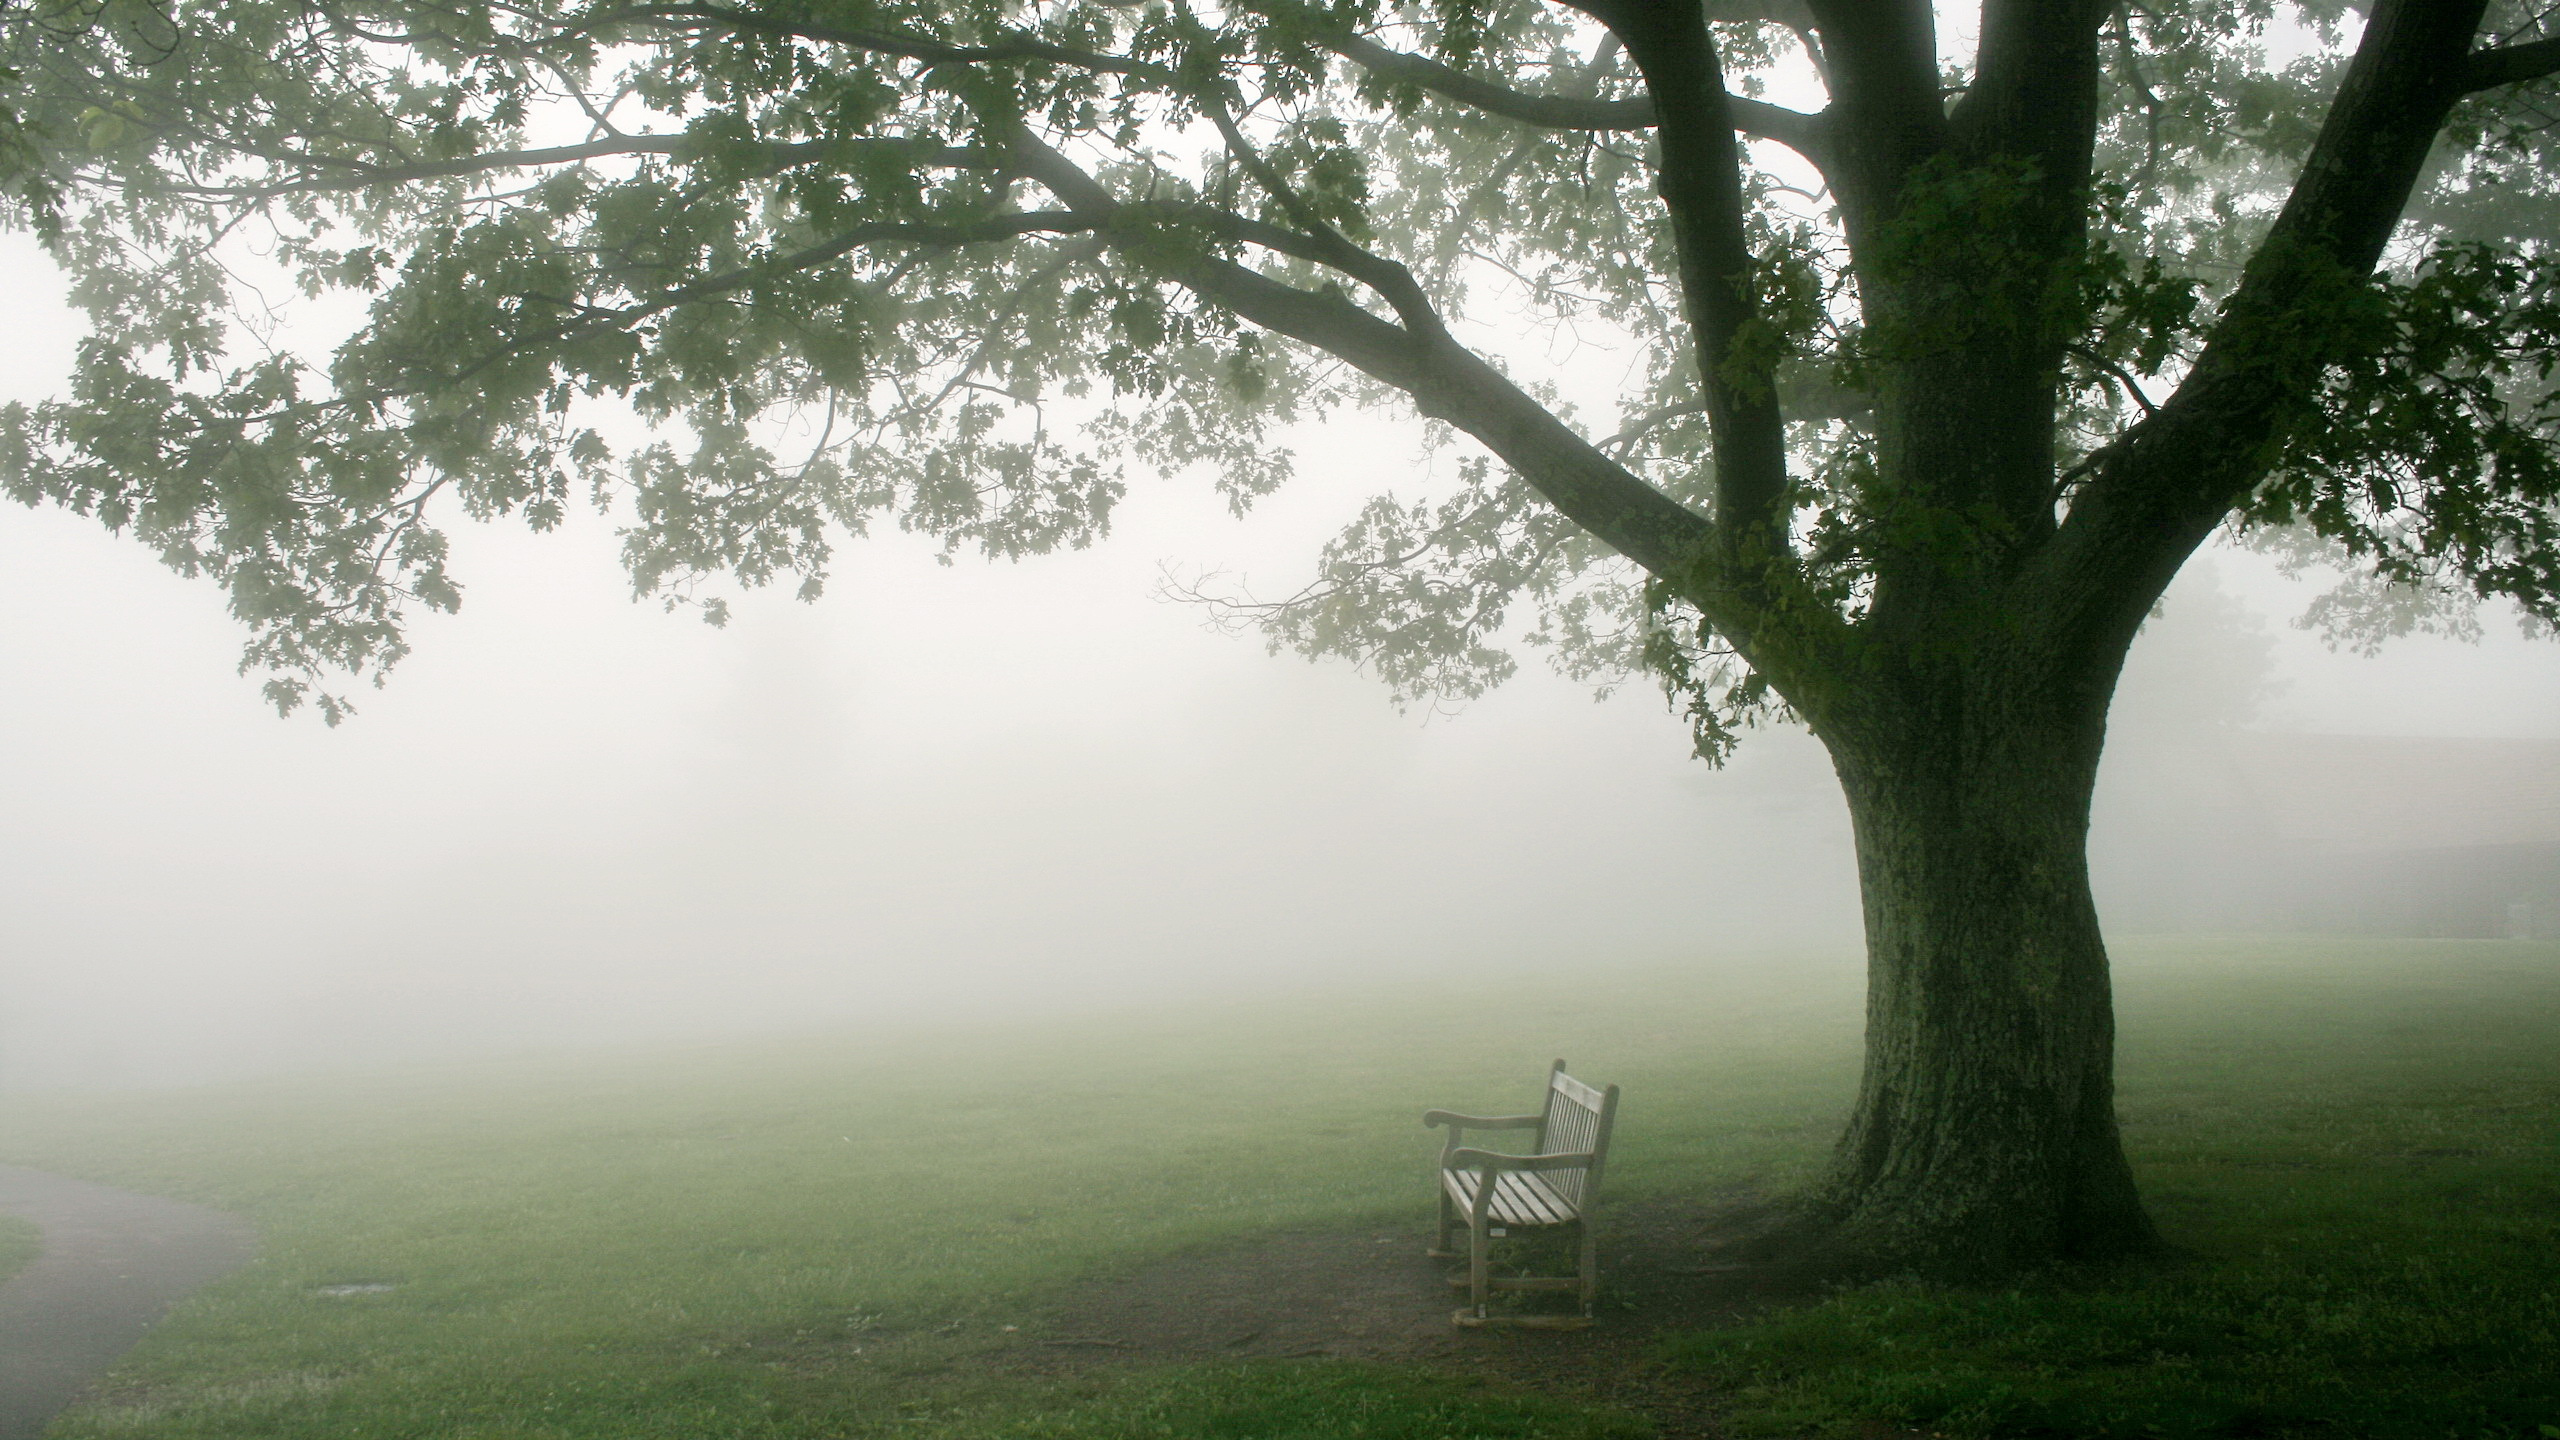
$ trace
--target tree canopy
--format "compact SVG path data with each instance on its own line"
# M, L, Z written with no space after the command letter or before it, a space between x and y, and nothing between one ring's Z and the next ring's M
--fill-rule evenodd
M2098 531L2149 435L2211 424L2249 384L2276 390L2229 439L2262 475L2181 511L2178 526L2303 520L2394 578L2454 583L2553 615L2553 158L2545 17L2507 0L2458 31L2463 69L2396 143L2426 157L2411 200L2355 194L2394 120L2338 96L2362 14L2340 0L1990 6L1980 23L2004 50L1969 53L1959 10L1717 0L1675 41L1647 29L1683 7L1345 3L165 4L38 0L1 11L14 96L0 157L94 325L68 396L0 418L0 473L13 496L89 512L224 584L275 699L398 659L404 610L456 605L439 510L552 524L582 497L622 508L638 588L681 598L715 575L819 589L838 541L888 522L1000 557L1086 543L1105 532L1128 468L1204 467L1239 511L1289 478L1276 427L1347 404L1408 404L1485 442L1455 493L1377 497L1327 550L1309 591L1258 612L1287 644L1361 658L1403 691L1471 693L1507 673L1520 620L1585 675L1647 666L1687 693L1711 751L1805 652L1848 644L1905 555L1964 531ZM1891 367L2026 324L2060 373L2053 424L1975 412L1960 423L2052 450L2036 496L1899 475L1875 408ZM1625 378L1614 414L1566 413L1505 333L1583 331ZM357 297L363 316L331 355L265 346L278 285ZM2081 230L2041 263L2019 263L2016 230ZM612 401L665 428L645 443L609 443ZM2400 4L2381 13L2440 25L2463 6ZM787 449L781 418L812 416L820 436Z

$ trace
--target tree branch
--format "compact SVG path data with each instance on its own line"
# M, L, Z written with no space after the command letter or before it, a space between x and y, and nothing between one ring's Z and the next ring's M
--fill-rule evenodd
M2462 84L2465 92L2530 81L2560 72L2560 37L2521 44L2491 47L2470 54Z
M1838 159L1835 185L1844 201L1854 243L1866 217L1895 194L1905 173L1943 146L1946 130L1931 0L1808 0L1829 63L1833 146Z
M613 137L579 144L533 149L489 152L443 160L383 164L353 157L290 152L241 151L274 164L340 172L272 185L175 187L205 197L265 198L298 193L342 192L424 180L584 162L592 159L645 155L683 156L699 150L699 143L682 134L644 134ZM766 163L774 170L865 151L905 153L920 167L1000 169L1004 157L990 150L889 138L770 143L764 146Z
M2099 35L2108 7L2104 0L1991 0L1983 8L1974 82L1950 112L1951 129L1971 154L2035 161L2044 190L2079 213L2094 146L2100 72Z
M2131 630L2185 558L2268 472L2295 416L2333 359L2334 317L2346 292L2367 282L2418 180L2436 134L2473 75L2471 45L2487 0L2379 0L2291 196L2221 311L2187 377L2158 410L2088 459L2089 475L2056 539L2035 567L2047 609L2068 624Z
M1730 591L1716 583L1717 527L1616 463L1487 363L1444 335L1422 336L1362 309L1339 294L1298 289L1229 260L1203 253L1169 259L1160 245L1150 247L1142 208L1122 205L1095 179L1026 131L1015 142L1023 170L1142 264L1250 322L1334 356L1411 397L1424 416L1445 421L1481 441L1569 519L1693 599L1738 642L1754 632L1754 613L1738 607Z
M1169 254L1141 206L1121 206L1099 182L1026 131L1013 142L1021 168L1132 260L1246 321L1335 357L1410 397L1422 415L1445 422L1477 439L1569 520L1658 578L1687 600L1761 672L1801 705L1831 700L1845 682L1836 661L1855 641L1835 609L1809 596L1787 567L1756 565L1737 577L1725 527L1685 507L1618 463L1487 363L1444 333L1418 334L1360 308L1338 293L1301 290L1212 253Z
M861 249L884 245L905 245L944 248L1011 241L1035 234L1081 234L1096 228L1086 217L1067 211L1006 213L969 220L918 223L886 222L858 226L762 264L749 265L649 293L630 304L606 308L582 307L586 313L569 323L498 346L468 366L439 376L449 383L462 381L528 343L559 343L640 323L682 305L730 294L776 278L825 265Z
M1340 358L1410 396L1423 415L1446 422L1483 442L1571 520L1685 594L1706 591L1703 607L1729 633L1743 640L1757 632L1753 614L1737 609L1732 596L1712 584L1716 527L1616 463L1489 365L1452 341L1425 341L1336 297L1297 290L1229 261L1206 257L1187 263L1176 277L1180 283L1248 320Z
M1356 33L1336 32L1315 35L1315 43L1384 79L1411 84L1453 102L1529 125L1558 130L1633 130L1654 128L1658 120L1650 97L1611 99L1532 94L1472 75L1434 59L1391 49ZM1745 134L1786 145L1820 167L1827 153L1824 117L1744 97L1728 97L1736 126Z
M1391 49L1364 36L1349 31L1318 33L1312 42L1383 79L1413 85L1454 102L1492 114L1542 128L1573 131L1638 130L1651 128L1655 122L1653 105L1648 98L1607 99L1530 93L1475 76L1434 59Z
M1413 275L1400 263L1359 246L1324 221L1250 143L1222 102L1210 101L1202 105L1234 158L1298 225L1313 253L1308 256L1361 280L1388 302L1409 329L1424 335L1445 335L1445 324Z
M965 45L895 30L812 23L711 4L638 5L600 17L587 28L601 30L615 23L671 22L695 26L714 25L740 32L810 40L941 65L1020 61L1039 61L1098 72L1131 76L1173 88L1180 81L1174 71L1155 63L1061 45L1016 32L989 43Z
M1696 335L1697 359L1713 440L1717 510L1728 565L1736 576L1752 575L1787 558L1791 551L1785 431L1774 384L1778 347L1768 342L1746 233L1741 158L1718 54L1702 12L1692 7L1585 1L1586 8L1619 35L1644 75L1661 117L1659 187L1671 217L1686 308Z

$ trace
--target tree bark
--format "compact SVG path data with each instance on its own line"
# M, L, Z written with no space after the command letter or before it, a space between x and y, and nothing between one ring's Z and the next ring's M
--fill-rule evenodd
M1869 957L1866 1063L1855 1111L1815 1205L1832 1255L1854 1267L1957 1277L2148 1253L2160 1248L2123 1154L2113 1104L2113 1017L2107 958L2088 881L2085 845L2107 695L2067 694L1980 662L1939 685L1949 703L1899 703L1890 722L1851 736L1827 736L1854 820Z

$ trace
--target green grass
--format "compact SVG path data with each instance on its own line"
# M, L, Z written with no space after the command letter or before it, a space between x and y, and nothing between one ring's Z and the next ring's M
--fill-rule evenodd
M0 1282L4 1282L22 1270L37 1257L42 1247L41 1229L33 1223L11 1215L0 1214Z
M1652 1428L1628 1415L1596 1412L1523 1395L1492 1392L1483 1381L1393 1371L1375 1366L1328 1362L1293 1366L1253 1365L1183 1368L1098 1382L1044 1396L1045 1408L1028 1412L1018 1403L926 1423L932 1440L1345 1440L1644 1440Z
M1636 971L1588 996L1566 981L1510 976L1473 1004L1452 1004L1446 985L897 1038L856 1036L490 1067L469 1072L131 1097L20 1099L0 1108L0 1152L12 1160L234 1209L265 1235L259 1264L202 1295L126 1364L117 1390L63 1423L67 1436L807 1436L902 1421L910 1402L940 1408L1002 1401L1006 1386L936 1375L935 1336L957 1348L1005 1323L1034 1324L1077 1282L1180 1249L1278 1227L1415 1218L1430 1193L1430 1104L1528 1105L1553 1054L1630 1087L1614 1192L1785 1179L1820 1149L1855 1067L1856 975L1843 962L1778 960L1755 972ZM831 1338L897 1336L904 1391L848 1382L822 1362ZM392 1283L384 1293L326 1296L320 1288L358 1280Z
M239 1210L265 1235L259 1263L188 1302L59 1433L60 1437L820 1437L1612 1437L1642 1434L1626 1416L1536 1401L1414 1370L1301 1365L1189 1368L1070 1383L971 1375L955 1362L1000 1325L1037 1326L1079 1283L1182 1248L1300 1224L1420 1223L1430 1194L1424 1106L1525 1104L1553 1054L1627 1088L1610 1190L1618 1197L1787 1186L1821 1159L1855 1074L1858 977L1838 956L1502 979L1471 1001L1446 985L897 1038L858 1035L143 1096L14 1098L0 1104L0 1158ZM2164 1226L2200 1259L2144 1277L2058 1277L2015 1294L1876 1288L1674 1348L1733 1389L1739 1432L1851 1434L1873 1421L1956 1434L2534 1435L2560 1280L2560 953L2545 945L2289 943L2124 947L2124 1107L2137 1162ZM326 1295L347 1281L386 1282L387 1292Z
M1950 1436L2203 1437L2303 1434L2385 1440L2538 1435L2560 1423L2560 1003L2560 957L2547 946L2151 946L2128 970L2121 1108L2148 1198L2168 1235L2193 1255L2168 1271L2054 1276L2031 1288L1963 1291L1884 1284L1742 1328L1691 1337L1666 1353L1734 1384L1740 1435L1857 1435L1876 1422Z

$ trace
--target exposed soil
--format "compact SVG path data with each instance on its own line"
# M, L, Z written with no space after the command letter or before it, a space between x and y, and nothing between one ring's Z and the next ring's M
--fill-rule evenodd
M1663 1333L1728 1324L1817 1291L1816 1283L1782 1266L1744 1259L1777 1218L1765 1203L1736 1198L1718 1205L1654 1202L1611 1207L1600 1218L1602 1296L1596 1323L1589 1329L1459 1328L1452 1317L1464 1297L1447 1279L1452 1263L1425 1257L1428 1233L1423 1228L1286 1233L1239 1246L1179 1255L1077 1294L1047 1323L1028 1325L980 1354L980 1362L1028 1373L1065 1374L1118 1365L1320 1357L1412 1364L1481 1376L1574 1400L1615 1404L1646 1413L1666 1440L1718 1436L1714 1393L1696 1377L1669 1370L1649 1358L1650 1342Z

